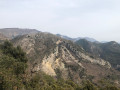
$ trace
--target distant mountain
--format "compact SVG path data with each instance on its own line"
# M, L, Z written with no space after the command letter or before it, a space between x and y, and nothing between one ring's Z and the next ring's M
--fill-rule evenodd
M65 39L75 41L73 42L80 40L81 39L85 39L91 42L96 42L98 41L92 38L86 37L84 37L72 38L64 35L56 34L58 36Z
M98 41L92 38L87 37L84 37L80 39L86 39L87 41L94 42L98 42ZM77 38L77 40L78 40L78 39Z
M2 28L4 29L0 29L0 33L1 33L7 37L9 38L13 38L20 35L28 34L32 34L40 32L41 31L39 31L35 29L26 29L12 28Z
M110 62L113 67L119 69L120 67L120 44L116 43L118 42L113 41L105 43L96 43L90 42L84 39L80 39L82 40L76 41L76 45L77 44L83 47L86 52L90 53L96 57L96 56L101 58Z
M75 41L75 39L73 38L71 38L67 36L59 34L56 34L57 36L63 38L67 40Z
M102 43L106 43L110 41L108 41L99 41Z

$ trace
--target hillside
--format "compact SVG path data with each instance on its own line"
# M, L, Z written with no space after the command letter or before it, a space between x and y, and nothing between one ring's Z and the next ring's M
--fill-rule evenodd
M8 39L6 36L1 33L0 34L0 41L2 41Z
M49 33L44 33L40 32L38 33L34 33L30 34L30 33L23 35L19 35L13 38L11 41L13 45L9 42L8 41L3 44L0 45L0 90L10 90L8 89L15 90L57 90L55 89L64 90L87 90L91 88L91 90L97 90L99 89L106 90L106 88L109 88L109 90L113 90L113 88L116 90L120 90L116 87L119 87L120 83L120 72L119 72L112 68L110 63L107 61L97 56L89 53L80 46L71 41L70 41ZM25 50L26 54L22 51ZM15 47L12 46L14 45Z
M28 69L30 74L34 75L34 73L41 71L45 72L46 74L56 78L61 78L66 79L64 80L70 79L79 84L81 81L85 79L86 80L88 79L96 83L103 78L107 78L110 74L110 77L114 77L113 75L114 73L116 78L117 77L115 80L119 81L118 77L120 73L117 71L111 68L111 67L110 63L104 60L105 59L98 58L91 56L85 52L83 48L70 41L63 39L52 34L46 33L36 33L38 34L30 35L25 35L17 37L11 41L15 44L13 45L17 46L20 45L25 52L26 52L29 59L28 63L30 67Z
M84 40L80 40L76 42L77 44L82 46L85 50L86 52L90 53L96 57L99 57L110 62L113 67L119 70L120 66L120 44L116 43L118 42L113 41L105 43L93 43L83 39Z
M1 33L7 37L8 38L13 38L19 35L29 34L33 34L39 32L38 30L32 29L26 29L12 28L2 28L4 29L0 29L0 33Z
M6 41L2 44L0 44L0 90L57 90L55 89L63 90L73 90L85 88L87 87L87 85L91 85L89 88L91 88L96 89L96 88L92 83L87 81L86 83L88 84L86 85L84 84L83 83L83 87L81 87L70 80L64 81L66 80L56 80L50 76L43 73L44 72L37 73L33 76L30 76L28 72L27 73L27 69L29 66L27 64L28 59L27 58L25 53L19 46L17 47L13 47L12 43L8 42L10 41Z

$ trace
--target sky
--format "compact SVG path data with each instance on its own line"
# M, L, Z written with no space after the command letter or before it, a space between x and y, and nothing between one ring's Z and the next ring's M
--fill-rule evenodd
M54 34L58 34L57 33L69 36L70 37L90 37L94 38L99 41L116 41L120 42L120 0L0 0L0 28L26 28L37 29L44 32L50 32Z

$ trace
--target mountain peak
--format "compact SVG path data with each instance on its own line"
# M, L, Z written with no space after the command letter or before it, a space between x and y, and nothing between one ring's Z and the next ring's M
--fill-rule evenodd
M9 38L13 38L17 36L22 35L36 33L41 32L35 29L28 29L14 28L2 28L4 29L0 29L0 33L1 33L7 37Z

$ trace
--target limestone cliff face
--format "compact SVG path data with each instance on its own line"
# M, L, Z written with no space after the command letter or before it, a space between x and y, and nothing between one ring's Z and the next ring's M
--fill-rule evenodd
M30 61L29 62L31 72L33 73L37 72L42 71L49 75L56 77L61 77L65 79L71 79L77 82L81 81L81 79L86 78L90 77L89 76L87 73L87 69L85 65L85 63L94 64L98 67L100 66L107 69L111 68L111 67L110 63L102 59L98 58L93 58L86 54L83 49L79 46L75 45L73 42L62 39L54 35L47 33L37 33L39 34L30 35L26 35L18 37L12 40L15 46L20 45L26 52Z

